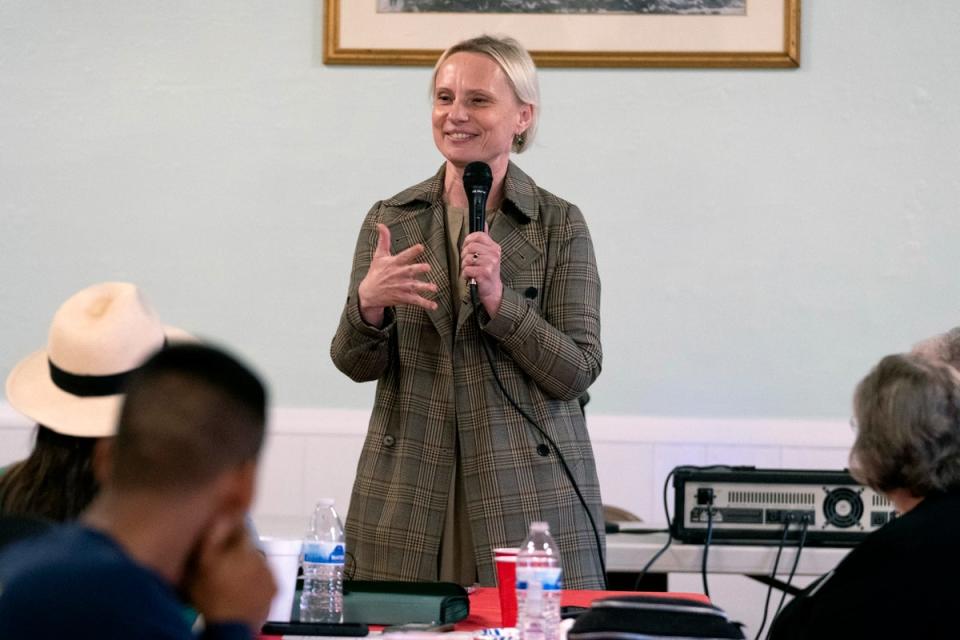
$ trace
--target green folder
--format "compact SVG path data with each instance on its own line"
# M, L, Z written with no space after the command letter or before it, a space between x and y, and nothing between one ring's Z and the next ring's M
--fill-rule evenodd
M454 583L441 582L374 581L344 581L343 592L343 622L379 625L397 625L414 623L427 624L441 624L452 623L465 619L469 614L469 598L465 588ZM299 620L299 587L293 605L292 620Z

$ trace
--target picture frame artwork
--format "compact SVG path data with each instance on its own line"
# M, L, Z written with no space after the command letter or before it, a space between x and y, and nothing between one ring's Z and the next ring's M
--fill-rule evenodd
M324 64L432 66L446 47L458 41L484 33L511 35L529 49L539 67L653 67L794 68L799 66L801 0L324 0Z

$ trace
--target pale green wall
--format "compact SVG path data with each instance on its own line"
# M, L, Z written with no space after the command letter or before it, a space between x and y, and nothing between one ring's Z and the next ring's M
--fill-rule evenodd
M804 5L802 68L791 71L625 70L546 70L541 73L544 107L539 143L518 162L544 186L580 205L592 227L603 280L604 372L592 391L598 415L845 416L852 386L876 359L925 335L960 323L960 214L960 82L958 76L960 5L950 0L908 3L871 0L807 0ZM0 328L0 371L43 342L52 311L70 292L95 281L124 278L140 283L167 321L238 346L269 374L281 405L367 408L373 385L356 385L335 371L326 354L344 296L355 233L369 204L431 174L441 162L428 132L427 69L326 67L319 62L320 0L176 2L0 0Z

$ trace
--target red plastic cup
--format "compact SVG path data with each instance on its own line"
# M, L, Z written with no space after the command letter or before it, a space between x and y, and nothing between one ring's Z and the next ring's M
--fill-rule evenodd
M515 627L517 623L516 572L516 555L495 555L495 562L497 574L497 583L499 596L501 616L501 626L506 627Z

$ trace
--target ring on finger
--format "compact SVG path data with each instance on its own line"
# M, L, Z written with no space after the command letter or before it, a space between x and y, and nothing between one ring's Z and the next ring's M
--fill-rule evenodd
M473 253L472 257L472 261L475 265L478 262L479 254L477 253Z

